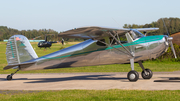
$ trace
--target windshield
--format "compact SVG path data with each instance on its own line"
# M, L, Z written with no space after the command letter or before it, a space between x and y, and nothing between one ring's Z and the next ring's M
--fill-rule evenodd
M135 39L143 37L145 36L140 32L139 31L134 29L135 30L131 30L129 33L133 39L133 40L137 40Z
M140 32L137 30L132 30L133 34L134 32L135 39L138 38L144 37L144 35Z

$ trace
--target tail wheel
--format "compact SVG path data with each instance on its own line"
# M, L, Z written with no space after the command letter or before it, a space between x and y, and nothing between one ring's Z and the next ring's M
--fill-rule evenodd
M142 71L141 75L143 79L150 79L152 76L153 75L152 71L150 69L145 69L145 71ZM146 71L146 72L145 72Z
M139 78L139 76L138 72L137 72L133 70L129 72L127 76L128 80L132 82L136 82Z
M7 78L7 80L12 80L12 75L8 75Z

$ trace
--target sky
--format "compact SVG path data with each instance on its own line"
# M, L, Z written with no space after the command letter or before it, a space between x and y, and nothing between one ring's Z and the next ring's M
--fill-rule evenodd
M8 28L12 28L20 30L30 30L37 29L35 30L44 29L52 29L59 32L66 31L75 28L87 26L101 26L108 27L123 28L123 24L135 24L142 25L156 21L161 18L168 17L166 18L172 17L176 17L180 18L179 8L180 0L0 0L0 26L7 26Z

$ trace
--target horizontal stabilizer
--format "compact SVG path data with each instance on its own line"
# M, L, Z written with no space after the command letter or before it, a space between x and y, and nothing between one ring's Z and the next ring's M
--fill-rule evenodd
M17 66L21 66L19 67L22 68L25 66L26 67L28 65L32 65L36 63L37 62L25 62L27 63L14 64L7 65L7 66L3 68L5 70L10 69Z

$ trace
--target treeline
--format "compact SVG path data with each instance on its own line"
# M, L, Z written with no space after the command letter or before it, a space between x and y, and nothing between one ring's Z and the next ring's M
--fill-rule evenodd
M16 35L18 34L26 36L28 39L34 39L43 40L45 39L45 35L47 35L48 39L53 40L57 40L57 38L58 32L55 31L51 29L46 30L48 29L33 30L22 30L20 31L16 29L8 28L5 26L0 26L0 41L3 41L3 39L9 39L12 35Z
M16 29L9 28L5 26L0 26L0 41L3 41L5 39L9 39L11 36L19 34L19 35L23 35L27 37L29 40L34 39L39 40L43 40L45 39L45 35L47 36L47 40L50 41L61 41L62 39L62 37L58 37L58 34L61 34L59 33L58 32L51 29L46 29L34 30L36 29L30 30L22 30L20 31ZM65 41L83 41L83 39L71 38L64 38Z
M161 17L160 19L155 22L153 22L149 24L142 25L132 24L133 25L129 24L124 24L123 28L147 28L158 27L159 29L160 30L149 32L148 31L148 35L167 35L167 32L163 24L163 21ZM170 35L175 33L180 32L180 18L163 18L169 34L170 34Z
M35 38L40 40L45 38L45 35L47 35L49 41L61 41L62 38L58 37L58 34L61 34L59 33L58 32L51 29L47 29L33 30L22 30L20 31L16 29L8 28L5 26L0 26L0 41L3 41L3 39L8 39L13 35L20 34L25 36L29 39L31 39ZM133 25L129 24L124 24L123 28L147 28L158 27L159 29L160 30L150 32L149 31L147 35L166 35L167 33L165 27L164 28L162 19L160 19L155 22L153 22L149 24L142 25L132 24ZM163 18L167 28L170 35L176 33L176 32L180 32L180 19L178 18ZM83 39L71 38L64 38L65 41L83 41Z

